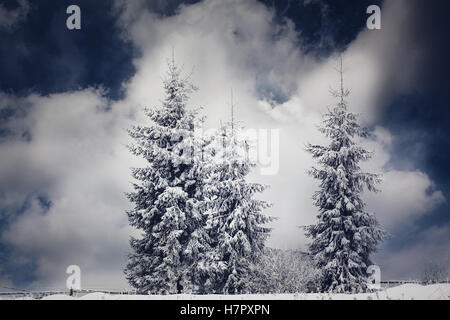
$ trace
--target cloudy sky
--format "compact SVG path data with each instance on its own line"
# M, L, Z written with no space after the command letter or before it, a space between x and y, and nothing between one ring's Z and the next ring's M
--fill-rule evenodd
M231 87L237 104L236 115L250 129L280 129L279 172L273 176L262 175L256 169L251 179L271 185L263 196L275 204L267 213L279 217L268 245L282 249L295 248L304 249L307 241L298 227L313 222L317 213L310 200L317 184L305 171L314 163L303 148L306 142L325 143L316 127L322 114L333 101L327 90L337 84L336 59L342 53L345 69L345 83L353 91L348 105L375 134L364 143L376 156L364 165L365 169L383 174L382 193L364 195L369 209L374 212L391 235L373 259L381 268L383 280L417 278L426 262L450 263L450 171L447 167L450 162L450 111L448 41L447 1L393 0L261 0L214 0L194 1L162 0L58 1L2 0L0 7L0 288L64 288L67 265L77 264L82 268L82 286L90 288L128 288L123 273L130 236L138 233L129 226L125 212L131 206L123 194L131 189L130 167L142 164L141 160L133 158L125 147L130 142L125 130L134 123L147 123L142 108L159 104L163 93L161 81L166 71L166 61L174 49L176 59L200 90L193 95L190 106L203 106L208 127L214 128L231 116L228 104ZM374 3L382 8L382 30L368 30L366 8ZM82 9L81 30L68 30L66 8L75 2Z

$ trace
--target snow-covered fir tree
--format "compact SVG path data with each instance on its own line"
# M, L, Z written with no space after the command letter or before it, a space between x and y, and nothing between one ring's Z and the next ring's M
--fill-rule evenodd
M376 184L380 182L380 177L376 174L362 172L358 163L369 159L373 154L357 144L356 138L365 138L369 136L369 132L360 126L357 120L357 115L348 111L346 99L350 92L344 88L342 64L341 58L339 73L341 78L340 83L340 89L332 92L337 100L337 104L328 110L319 129L331 142L325 146L308 144L307 149L320 166L319 168L314 167L309 171L310 175L320 181L320 188L313 196L314 204L319 210L317 223L306 227L306 235L312 239L309 248L317 267L322 271L323 280L321 289L326 292L363 292L367 290L367 268L371 263L370 257L386 234L379 225L375 216L365 210L365 204L361 198L361 194L366 187L369 191L377 191Z
M254 197L266 189L262 184L247 182L248 176L255 164L249 157L248 142L240 135L241 129L235 123L232 104L232 121L226 125L222 126L216 142L218 146L214 167L211 171L205 189L205 193L209 200L209 208L210 212L208 224L213 248L211 254L214 276L211 280L211 290L216 293L230 294L249 293L251 277L265 247L265 242L271 230L265 225L273 219L262 212L272 204Z
M135 142L130 148L133 154L144 158L149 163L145 168L132 168L132 177L138 181L134 185L134 191L127 195L130 201L134 204L134 208L127 212L131 225L142 231L142 238L131 238L132 253L125 271L129 283L143 293L166 294L201 292L208 275L204 258L205 253L210 251L208 234L205 230L206 223L205 206L202 192L206 167L202 155L204 140L195 135L195 129L201 120L198 115L198 110L188 109L186 105L190 94L195 89L188 79L182 78L181 71L173 59L167 64L169 68L167 77L164 81L165 97L160 106L145 111L152 122L152 126L133 126L128 132Z

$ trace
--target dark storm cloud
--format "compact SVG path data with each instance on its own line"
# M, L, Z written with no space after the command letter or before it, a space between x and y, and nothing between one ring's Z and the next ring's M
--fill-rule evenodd
M398 98L384 110L383 125L391 131L396 137L392 143L396 151L392 161L396 167L405 168L415 167L428 173L435 183L432 189L441 189L448 199L450 192L450 172L447 167L450 160L450 129L448 125L450 121L450 95L446 92L441 92L435 87L432 94L426 93L410 95ZM448 201L443 205L437 208L417 221L416 226L421 229L432 228L436 226L450 226L450 205ZM415 237L416 229L406 230L391 240L390 244L395 247L399 243L408 243L412 245L411 237Z
M448 196L450 192L450 171L447 166L450 161L450 95L450 61L448 57L450 45L447 40L450 27L450 21L447 16L450 9L449 1L440 0L431 2L414 0L408 2L410 13L409 34L407 35L410 45L408 49L403 52L404 57L418 53L421 55L420 63L416 66L418 75L411 88L412 93L398 97L383 108L381 124L389 129L397 137L394 142L394 146L397 151L393 160L397 166L409 166L413 163L417 167L429 173L440 189ZM447 203L417 223L423 227L430 227L434 225L450 225L450 205Z
M146 8L150 11L159 14L163 16L169 16L175 14L181 4L186 5L193 4L198 2L201 0L148 0L144 0L145 4L146 2Z
M427 1L413 0L408 2L412 12L410 28L410 39L413 44L412 48L418 51L422 51L425 58L421 68L420 87L419 91L428 90L433 91L433 94L438 94L442 92L448 91L450 84L450 59L448 59L450 48L450 43L448 40L448 33L450 29L450 20L448 16L450 9L450 5L449 1L443 0ZM411 54L406 51L404 55Z
M134 71L131 61L133 53L131 46L123 42L115 25L117 19L111 13L112 1L90 1L84 0L76 2L82 9L82 30L71 31L66 28L66 9L74 1L64 1L43 0L29 2L30 9L27 14L26 20L12 28L0 29L1 44L0 49L0 91L26 94L31 91L45 94L61 92L94 86L103 86L109 91L108 95L115 100L122 95L121 86L122 82L130 77ZM13 6L16 1L8 1L8 9L13 10Z
M373 5L381 5L382 0L276 0L259 0L263 3L275 9L277 14L278 20L281 21L287 17L293 21L300 35L299 40L299 44L304 52L313 54L319 57L324 57L328 56L337 50L342 50L355 39L358 34L366 25L367 16L365 13L368 6Z
M448 33L450 22L446 16L450 9L449 2L440 0L431 2L415 0L407 2L408 6L408 32L404 34L406 46L394 49L400 54L389 57L397 73L402 77L402 73L408 74L408 70L402 69L403 61L412 56L419 57L414 65L416 76L409 81L409 87L406 92L393 98L389 103L380 106L381 114L379 123L390 131L395 137L393 144L394 153L392 154L391 165L397 168L409 170L415 168L428 173L431 179L435 182L429 190L430 193L437 189L441 190L448 200L450 192L450 171L447 166L450 161L450 108L449 80L450 62L447 56L449 51ZM434 259L448 262L448 232L450 224L450 206L448 202L438 206L416 221L413 226L396 231L381 255L386 264L391 266L391 270L403 270L399 266L406 261L420 269L425 261ZM395 85L397 75L386 79L386 86ZM410 273L411 268L404 269L404 273ZM399 277L399 271L396 272L392 276Z
M7 29L11 30L25 19L29 11L30 7L28 0L18 0L16 1L5 1L2 3L0 3L0 29Z
M450 61L448 57L450 46L449 41L446 41L450 27L450 21L446 16L450 9L450 3L446 1L433 1L432 3L423 1L410 1L413 23L410 24L410 36L411 48L403 53L406 56L421 51L422 57L419 67L419 73L414 88L415 94L401 97L388 106L384 112L384 122L397 131L404 132L405 140L401 141L399 147L407 153L416 155L426 165L434 171L437 178L448 180L450 176L450 172L444 167L450 158L450 144L448 140L450 133L450 128L448 124L450 120L450 97L449 93L450 83ZM412 129L417 132L408 138L406 132Z

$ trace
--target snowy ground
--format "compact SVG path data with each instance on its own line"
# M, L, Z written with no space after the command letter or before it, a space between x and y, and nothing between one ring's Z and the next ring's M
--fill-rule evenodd
M381 290L375 293L367 294L289 294L255 295L235 295L231 296L221 295L172 295L166 296L144 295L114 295L102 293L92 293L76 298L65 295L59 295L47 296L42 300L450 300L450 284L437 284L425 286L414 284L405 284L403 285Z

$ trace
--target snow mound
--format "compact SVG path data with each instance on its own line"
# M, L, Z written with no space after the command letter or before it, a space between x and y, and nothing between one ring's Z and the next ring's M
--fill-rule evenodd
M83 296L78 299L80 300L112 300L109 294L98 292L94 292L96 293L90 293Z
M41 299L42 300L74 300L77 298L68 295L58 294L56 295L47 296Z
M81 297L77 298L64 295L54 295L43 298L43 300L450 300L450 284L436 284L424 286L419 284L405 284L400 286L384 289L374 293L360 294L306 294L302 293L290 294L232 295L132 295L107 294L98 292L87 294Z

